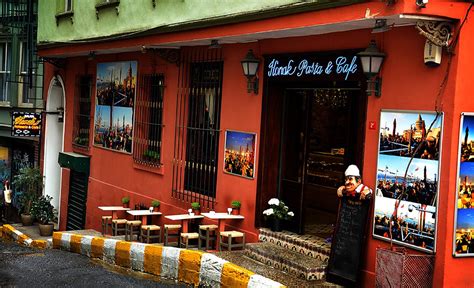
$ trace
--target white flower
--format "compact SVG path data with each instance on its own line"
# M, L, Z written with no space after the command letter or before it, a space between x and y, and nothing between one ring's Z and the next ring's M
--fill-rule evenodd
M278 206L280 203L280 202L277 198L273 198L269 200L268 203L270 205L274 205Z
M272 208L270 208L263 211L263 213L264 215L269 216L273 214L274 214L274 212Z
M292 217L294 216L294 213L291 211L290 210L287 214Z
M282 208L286 211L288 211L289 207L288 209L288 206L285 206Z

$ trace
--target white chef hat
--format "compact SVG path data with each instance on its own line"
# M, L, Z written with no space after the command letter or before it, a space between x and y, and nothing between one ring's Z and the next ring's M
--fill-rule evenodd
M345 176L353 176L360 177L360 172L357 166L352 164L353 165L349 165L345 171Z

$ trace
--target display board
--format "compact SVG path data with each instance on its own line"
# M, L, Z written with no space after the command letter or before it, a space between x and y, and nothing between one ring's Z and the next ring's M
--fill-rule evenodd
M125 62L98 63L97 68L96 91L95 116L94 123L94 145L128 153L132 153L133 115L137 75L137 61L128 61Z
M392 242L400 245L407 246L426 252L435 252L436 227L436 220L439 184L439 165L443 115L432 112L408 111L382 111L380 121L379 148L378 155L376 193L374 208L373 224L373 237Z
M331 245L331 251L326 276L327 281L347 286L353 286L357 281L361 255L365 237L367 220L370 201L365 201L355 200L345 196L341 198L337 221Z
M456 257L474 257L474 184L472 180L474 177L474 137L470 131L474 131L474 113L462 113L461 118L459 142L458 165L457 174L456 197L455 230L453 242L453 255Z

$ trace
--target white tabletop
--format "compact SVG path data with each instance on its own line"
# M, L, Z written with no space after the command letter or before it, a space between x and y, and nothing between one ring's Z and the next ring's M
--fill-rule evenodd
M211 219L234 219L239 220L244 219L244 216L242 215L234 215L226 213L200 213L204 216Z
M131 209L129 208L125 208L122 206L101 206L97 207L101 210L106 211L126 211Z
M160 212L151 212L148 210L128 210L127 213L132 215L135 216L141 216L158 215L162 215L162 213Z
M200 215L195 215L183 214L180 214L176 215L171 215L163 216L166 218L172 220L182 220L197 219L204 218L204 216Z

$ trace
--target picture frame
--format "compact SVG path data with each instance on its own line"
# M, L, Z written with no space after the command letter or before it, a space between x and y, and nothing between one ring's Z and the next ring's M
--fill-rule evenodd
M374 204L373 227L372 234L374 238L405 246L428 253L436 253L437 212L439 189L439 182L443 118L444 114L427 111L382 110L380 116L379 139Z
M123 61L121 62L105 62L97 64L96 87L95 107L94 116L94 146L130 154L132 153L134 113L134 106L137 84L137 61Z
M474 129L474 112L461 112L458 152L456 183L455 204L454 222L453 245L453 257L474 257L474 240L471 238L474 237L474 198L474 194L471 188L474 188L474 184L469 180L474 178L474 147L472 147L474 138L469 132Z
M224 164L223 169L225 173L250 179L255 179L255 159L256 155L257 133L245 132L231 130L225 130L224 159Z

